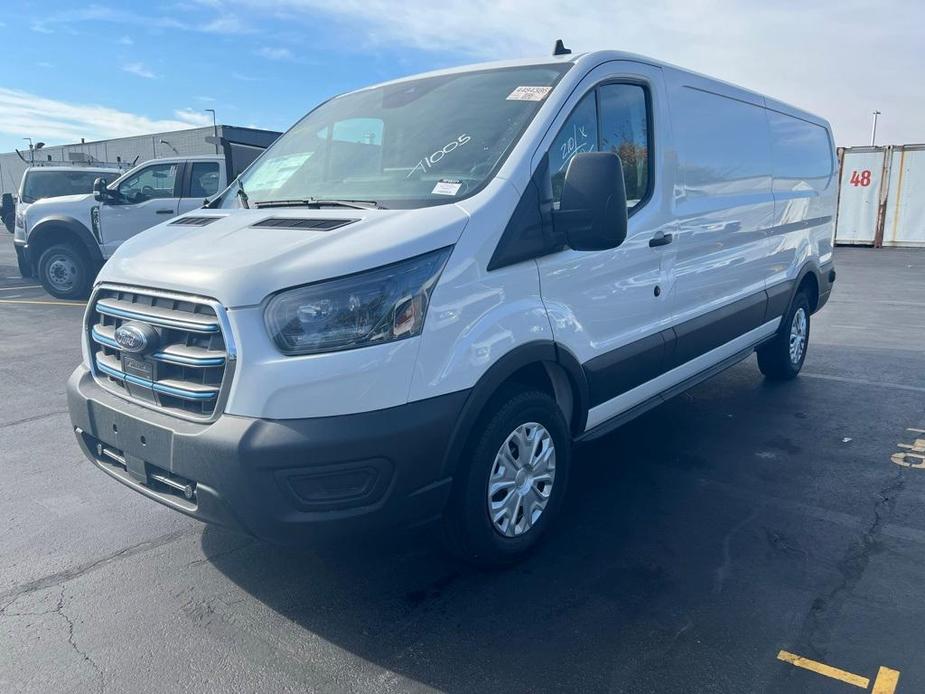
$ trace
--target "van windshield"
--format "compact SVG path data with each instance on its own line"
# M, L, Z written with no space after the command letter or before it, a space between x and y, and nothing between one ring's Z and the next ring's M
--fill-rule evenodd
M28 203L32 203L44 198L92 193L94 181L100 177L113 179L120 175L116 172L109 173L97 171L52 171L32 170L27 173L23 184L22 201Z
M240 179L249 205L332 200L374 202L384 207L413 207L452 202L475 192L491 178L569 65L557 64L474 71L412 80L342 95L319 106L279 139ZM241 196L226 194L223 206L241 206Z

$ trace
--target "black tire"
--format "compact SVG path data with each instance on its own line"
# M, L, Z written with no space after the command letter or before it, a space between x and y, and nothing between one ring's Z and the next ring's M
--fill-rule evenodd
M554 399L541 391L505 390L496 397L486 415L476 427L462 459L445 516L445 541L450 552L473 564L489 568L510 565L522 559L536 546L560 512L567 486L571 456L571 439L567 423ZM505 536L502 530L496 528L489 511L489 482L502 446L519 427L531 423L540 424L549 435L554 451L554 473L545 507L527 529L515 536ZM545 490L545 482L525 478L523 484L527 489L527 501L533 509L540 495L532 496L533 489ZM522 512L519 517L523 519L526 507L517 506ZM511 443L508 450L513 451L516 445ZM517 528L509 525L512 533Z
M91 262L85 250L73 243L62 243L51 246L41 254L38 264L38 278L45 290L54 297L69 300L88 298L93 276Z
M784 316L778 333L773 340L760 347L757 351L758 365L761 372L765 377L771 380L789 380L795 378L799 373L805 360L808 349L810 336L810 317L811 313L809 299L805 292L800 291L795 296L788 311ZM802 347L797 358L793 358L791 350L791 335L801 311L805 322Z

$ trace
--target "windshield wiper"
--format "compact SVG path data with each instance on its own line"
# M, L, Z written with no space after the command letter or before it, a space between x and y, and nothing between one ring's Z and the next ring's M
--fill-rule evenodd
M355 209L382 209L382 207L377 201L367 200L327 199L308 198L304 199L263 201L256 202L255 207L260 208L283 207L309 207L313 208L330 207L343 207Z
M243 184L239 177L237 180L238 186L237 195L241 201L242 205L245 209L249 209L248 196L244 189Z

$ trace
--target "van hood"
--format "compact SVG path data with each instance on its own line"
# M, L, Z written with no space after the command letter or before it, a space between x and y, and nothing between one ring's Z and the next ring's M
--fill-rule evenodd
M370 269L457 243L469 217L459 206L450 204L413 210L317 209L300 208L272 209L197 210L151 228L123 243L103 267L98 281L192 293L216 299L229 308L256 305L278 290ZM215 218L201 226L181 223L189 218ZM312 229L315 220L328 227L339 221L344 224L328 230Z

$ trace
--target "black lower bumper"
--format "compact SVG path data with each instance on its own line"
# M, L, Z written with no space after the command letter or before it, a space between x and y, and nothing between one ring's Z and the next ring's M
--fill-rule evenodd
M233 527L274 543L296 544L315 535L416 525L440 515L450 491L451 478L441 476L447 443L469 391L464 391L375 412L310 419L270 420L224 415L211 424L190 423L126 401L102 388L83 365L72 374L67 389L71 419L84 454L102 470L149 498L203 521Z
M17 258L17 263L20 273L23 278L27 278L32 277L34 273L33 268L33 261L30 255L28 246L23 244L15 243L15 251Z

